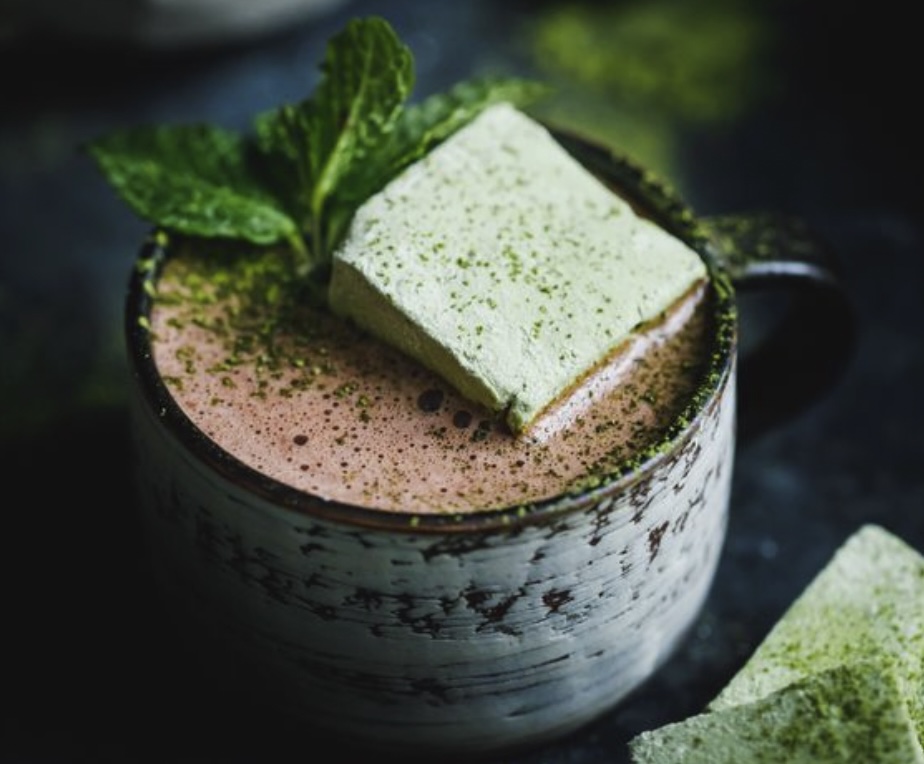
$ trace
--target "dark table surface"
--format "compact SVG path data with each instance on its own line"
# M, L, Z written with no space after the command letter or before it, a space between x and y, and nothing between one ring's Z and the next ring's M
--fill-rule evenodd
M223 762L322 760L317 731L286 727L241 699L209 686L165 625L146 575L128 473L121 312L129 268L146 226L117 201L78 147L83 139L134 122L209 120L240 128L259 110L306 96L315 83L325 40L351 16L378 13L390 19L418 59L418 94L429 94L475 72L537 74L559 85L548 114L630 153L667 178L697 212L706 215L771 209L799 215L832 245L860 326L856 349L840 382L818 404L738 450L728 538L710 600L677 656L631 698L570 739L504 759L519 764L627 762L627 740L639 731L701 711L840 544L864 523L879 523L924 552L924 353L924 213L915 25L894 0L871 4L709 1L677 2L376 2L358 0L271 35L223 45L168 49L79 38L11 35L0 44L0 423L0 473L10 493L2 504L0 622L2 631L0 760L7 762ZM799 385L799 368L779 368L779 385Z

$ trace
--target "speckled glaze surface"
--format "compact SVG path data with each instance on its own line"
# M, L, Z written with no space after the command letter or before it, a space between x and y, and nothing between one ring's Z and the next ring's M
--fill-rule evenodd
M715 397L673 451L623 482L522 522L483 528L435 530L366 527L284 507L239 485L187 450L144 399L136 400L135 419L142 507L157 577L169 602L179 607L181 619L219 642L228 641L258 671L279 707L372 744L472 752L537 742L572 730L612 707L662 663L695 617L709 588L724 536L733 455L734 379L730 372Z
M132 414L139 497L154 575L183 632L210 652L226 656L228 670L243 671L253 690L273 708L375 749L420 754L481 754L537 744L571 732L613 708L658 668L688 631L710 588L725 535L736 431L736 335L733 291L713 266L717 298L714 359L699 395L657 448L628 470L581 494L559 497L538 506L451 516L410 516L326 502L263 477L221 450L182 414L156 373L144 331L145 287L137 273L127 309L128 344L134 375ZM687 210L629 165L616 163L614 182L629 182L658 215L711 259Z

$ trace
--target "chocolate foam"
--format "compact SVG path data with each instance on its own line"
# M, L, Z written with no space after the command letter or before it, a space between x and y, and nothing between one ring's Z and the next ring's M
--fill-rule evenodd
M689 402L703 375L707 359L710 290L701 284L659 321L637 333L633 340L594 372L525 436L513 437L496 415L458 395L441 379L407 357L315 307L267 302L259 288L225 288L236 279L249 280L257 264L209 264L207 260L174 257L166 262L150 316L155 364L181 409L216 444L252 468L294 488L329 499L393 513L466 513L533 503L566 493L596 476L610 473L657 441Z

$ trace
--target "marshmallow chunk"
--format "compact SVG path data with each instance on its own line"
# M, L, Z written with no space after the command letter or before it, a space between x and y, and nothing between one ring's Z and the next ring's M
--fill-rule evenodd
M408 168L359 208L343 243L334 254L329 296L332 309L436 371L462 394L502 415L515 433L525 431L546 408L561 398L630 336L636 325L656 319L706 275L706 267L696 251L641 216L566 152L543 125L506 103L491 106L420 160Z

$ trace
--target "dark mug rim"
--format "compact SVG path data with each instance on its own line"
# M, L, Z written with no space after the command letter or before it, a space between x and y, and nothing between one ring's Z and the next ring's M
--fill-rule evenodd
M589 485L539 501L471 512L404 513L324 499L267 476L223 449L197 426L181 409L158 371L154 358L148 321L154 301L155 286L164 262L171 257L170 234L160 229L152 229L141 246L130 275L124 310L124 330L130 372L150 413L199 461L231 482L282 509L351 526L417 533L504 530L553 521L564 513L579 510L630 488L680 450L699 428L704 415L727 386L737 353L738 331L735 290L731 279L715 258L708 237L704 235L693 212L672 188L627 156L618 155L589 140L567 132L552 131L565 148L600 179L621 192L636 208L695 250L707 266L711 302L712 336L704 375L684 409L646 450Z

